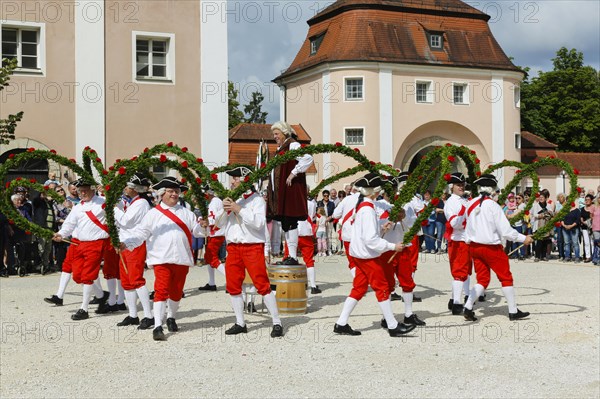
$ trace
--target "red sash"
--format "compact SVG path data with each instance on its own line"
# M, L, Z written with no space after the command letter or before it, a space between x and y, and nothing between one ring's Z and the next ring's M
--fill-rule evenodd
M309 215L307 218L307 221L311 227L312 234L314 235L316 234L317 226L312 220ZM318 216L320 216L319 214Z
M86 214L94 224L107 233L109 232L108 226L101 223L98 218L94 215L92 211L85 211Z
M486 200L490 200L490 198L486 196L487 197L480 198L475 201L469 208L467 211L467 216L470 216L471 212L483 201Z
M164 215L170 219L176 224L180 227L185 234L188 240L190 251L192 248L192 233L184 222L172 212L167 210L163 208L159 205L157 205L155 209L159 211Z
M356 209L356 215L362 208L366 207L369 207L373 209L374 209L374 207L373 203L369 202L362 202L361 205L360 203ZM352 224L355 222L353 221L350 223Z
M388 210L384 211L380 217L380 220L387 219L388 219L390 215L388 211L386 211Z

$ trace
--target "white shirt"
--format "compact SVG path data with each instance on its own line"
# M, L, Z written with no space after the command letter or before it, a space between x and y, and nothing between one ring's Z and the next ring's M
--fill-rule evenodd
M466 220L466 208L469 201L453 193L447 200L444 205L444 212L446 219L453 229L451 236L451 241L459 241L466 242L466 237L464 223ZM465 209L459 217L459 214L464 207Z
M208 213L209 233L211 237L221 237L225 235L224 230L219 228L215 226L216 222L216 216L221 213L222 213L223 209L223 204L221 199L217 197L213 197L210 202L208 208Z
M405 204L404 209L407 210L407 219L408 217L408 208L412 209L411 215L413 212L417 218L419 213L425 208L426 204L426 202L420 198L416 195L415 194L409 203ZM424 234L423 233L422 228L419 228L416 234L420 236ZM415 223L412 221L411 226Z
M94 241L108 238L109 234L104 230L95 224L85 212L91 211L96 217L101 224L106 225L106 221L105 212L102 206L105 202L104 198L94 195L90 201L82 201L73 207L63 224L58 234L63 237L70 236L81 241Z
M298 222L298 233L300 237L313 236L312 226L308 220L303 220ZM314 220L316 212L316 202L309 200L307 201L308 211L308 217L310 220Z
M333 219L339 219L340 225L343 221L342 230L342 240L348 242L352 241L351 240L352 223L351 225L352 218L351 215L344 223L346 216L353 213L359 198L359 193L354 193L345 197L335 209L333 215Z
M381 238L380 233L379 225L375 209L369 206L363 206L357 213L353 224L350 245L350 255L356 258L363 259L371 259L376 258L385 252L395 250L395 245ZM373 204L373 200L369 198L364 198L364 202Z
M494 201L490 199L486 199L482 204L474 207L469 215L468 209L481 198L481 196L470 201L467 205L466 243L472 243L470 242L489 245L497 245L502 243L502 239L514 242L524 242L526 237L512 228L501 207ZM477 213L477 208L481 209Z
M318 232L326 232L326 228L327 220L326 216L320 215L320 214L316 216L317 231Z
M218 227L224 230L227 243L246 244L265 243L267 239L266 218L266 203L263 198L254 193L246 199L245 197L240 198L235 202L242 207L238 215L232 212L228 214L223 210L216 216L216 223Z
M296 176L301 173L305 173L309 168L313 162L313 158L309 153L295 159L299 162L298 163L291 172ZM290 143L289 150L296 150L301 148L301 144L297 142Z
M131 201L125 212L118 207L115 207L114 212L115 222L119 230L119 237L120 241L124 241L131 236L131 232L140 224L143 218L151 208L148 201L138 196Z
M171 264L189 266L194 266L191 248L186 234L177 224L157 209L155 207L146 213L141 222L131 233L130 237L123 241L126 246L130 250L139 246L146 240L147 245L147 265L152 266L162 264ZM186 208L178 204L173 207L170 207L163 203L159 205L168 212L172 212L176 216L187 226L194 236L199 237L201 228L197 222L195 214Z

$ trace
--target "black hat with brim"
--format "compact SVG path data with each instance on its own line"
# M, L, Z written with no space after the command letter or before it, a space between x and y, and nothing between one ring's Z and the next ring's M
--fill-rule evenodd
M150 180L146 178L142 173L137 172L130 178L129 183L131 183L140 186L149 187L151 184Z
M177 180L175 177L167 176L157 183L152 186L153 190L159 190L163 188L168 189L168 188L173 189L179 189L182 191L186 191L190 188Z
M80 178L70 183L71 184L78 188L81 187L90 187L96 184L83 179L85 178Z
M451 174L451 177L449 181L450 184L459 184L466 183L466 178L464 174L459 172L456 172Z
M233 169L226 171L227 174L232 177L238 177L243 178L251 174L252 170L248 168L243 166L240 166Z
M382 179L381 175L374 173L370 173L357 180L354 184L357 187L369 188L380 187L384 184L384 180Z
M474 184L483 187L493 187L491 188L497 187L498 183L498 182L495 176L491 174L484 174L474 181Z

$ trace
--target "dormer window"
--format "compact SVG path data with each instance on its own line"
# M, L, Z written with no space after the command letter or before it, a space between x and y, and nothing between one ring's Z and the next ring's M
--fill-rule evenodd
M429 42L431 49L438 50L442 50L443 48L443 35L439 33L430 33L429 36Z
M324 38L326 32L324 32L310 38L310 55L315 55L318 51L321 44Z

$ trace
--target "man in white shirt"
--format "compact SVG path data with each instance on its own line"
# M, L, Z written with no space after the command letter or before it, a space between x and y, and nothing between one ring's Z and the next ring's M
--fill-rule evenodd
M72 243L68 251L63 270L72 270L72 277L75 282L83 285L83 295L81 308L70 317L74 320L84 320L89 318L88 307L94 287L93 283L98 277L101 262L106 246L110 244L104 209L104 199L96 195L91 182L80 179L72 183L76 188L80 201L71 211L58 232L53 235L53 241L61 242L64 238L72 236ZM102 298L102 290L96 293L97 297ZM104 297L99 305L104 305ZM60 276L62 281L64 276Z
M464 306L464 316L466 320L473 321L477 320L474 314L473 308L475 300L482 295L490 281L490 268L495 273L501 283L503 292L508 304L510 321L517 320L529 316L529 312L522 312L517 308L512 276L508 257L504 251L502 239L519 242L529 245L533 240L530 236L521 234L511 227L500 206L491 197L497 184L497 179L493 175L484 174L473 183L479 186L481 195L468 203L466 209L466 240L470 247L470 254L473 260L477 279L477 283L471 291L467 302Z
M216 215L221 213L223 208L222 200L216 196L213 190L208 185L203 188L209 202L208 209L208 220L203 224L208 229L206 237L207 241L205 253L205 260L208 266L209 282L204 286L198 289L202 291L216 291L215 274L215 269L225 276L225 266L221 261L219 257L219 251L225 240L225 235L224 231L215 225L216 219Z
M223 210L216 217L216 226L224 230L227 243L228 255L226 261L226 285L236 318L236 323L224 333L228 335L235 335L248 332L244 317L244 300L242 296L242 287L247 271L257 292L262 296L272 318L273 326L270 337L283 337L283 329L279 315L275 295L271 288L266 269L265 252L265 244L267 240L266 217L266 204L262 197L253 190L249 190L237 201L227 198L223 200ZM239 167L226 172L229 176L244 178L251 172L248 168Z
M146 244L144 243L133 250L125 250L121 252L122 259L119 263L119 273L127 302L129 314L118 326L138 325L140 330L150 329L155 325L148 290L143 276L147 253ZM144 217L151 209L149 198L142 195L147 192L151 182L139 173L135 173L125 187L124 194L130 201L126 203L122 203L122 207L117 206L114 210L115 222L119 229L120 241L124 241L133 234L133 230L141 223ZM144 316L140 323L137 311L137 300L138 296L142 305Z
M359 331L353 330L348 323L349 317L359 300L363 298L367 291L369 286L373 288L379 305L383 314L386 326L391 337L397 337L405 334L413 330L416 326L398 323L392 311L389 286L384 272L384 268L380 262L380 255L387 251L401 251L405 248L401 242L394 244L381 238L374 201L382 190L383 182L379 174L369 173L355 183L360 191L360 196L357 204L349 250L356 263L356 274L353 280L353 287L344 304L342 312L334 328L334 333L344 335L361 335Z
M155 278L154 291L154 321L153 340L162 341L167 340L162 327L163 315L168 302L168 310L166 323L169 331L174 332L179 331L175 320L189 268L194 265L192 246L192 235L201 237L201 226L197 223L195 214L179 203L180 194L188 188L173 177L167 176L151 187L158 192L161 202L147 213L138 226L121 244L121 250L127 249L132 250L146 242L147 250L147 257L146 262L150 268L154 269Z
M335 209L332 215L333 219L338 220L338 230L340 233L340 239L342 240L347 258L349 263L348 266L353 277L355 276L356 272L355 268L356 266L354 258L350 254L349 248L350 244L352 227L352 218L360 195L358 192L354 192L344 198Z
M462 315L463 311L462 296L463 289L468 296L470 283L469 276L472 271L472 262L469 251L469 247L466 242L466 234L465 230L466 222L466 208L468 201L464 197L466 182L466 178L463 173L458 172L452 174L448 182L451 193L444 206L444 213L447 221L446 226L446 235L448 243L448 251L451 273L453 278L452 287L452 297L448 305L449 310L451 310L453 315Z

